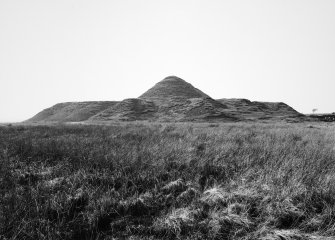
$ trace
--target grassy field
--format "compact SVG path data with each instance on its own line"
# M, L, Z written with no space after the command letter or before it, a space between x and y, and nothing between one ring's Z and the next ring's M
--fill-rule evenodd
M48 126L0 126L0 239L196 239L251 239L276 240L307 239L334 239L335 233L335 125L285 124L266 123L260 124L245 123L225 124L139 124L134 123L105 126L64 125Z

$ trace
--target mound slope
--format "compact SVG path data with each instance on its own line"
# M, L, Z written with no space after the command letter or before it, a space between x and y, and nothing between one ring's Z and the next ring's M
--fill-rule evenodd
M60 103L55 105L40 112L33 117L27 120L26 122L78 122L87 120L91 117L104 110L113 106L118 103L115 101L93 101L91 102L70 102Z

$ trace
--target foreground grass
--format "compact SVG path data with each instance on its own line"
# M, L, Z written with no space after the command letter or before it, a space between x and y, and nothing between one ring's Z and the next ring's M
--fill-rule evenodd
M130 124L115 126L22 126L0 127L0 239L172 239L176 238L195 239L263 239L273 240L290 239L325 239L335 235L335 126L312 128L302 125L250 124L181 124L177 125L157 124L148 125Z

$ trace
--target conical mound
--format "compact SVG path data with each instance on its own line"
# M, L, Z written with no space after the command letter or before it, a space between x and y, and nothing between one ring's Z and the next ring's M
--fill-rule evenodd
M225 121L229 122L247 120L263 120L274 119L272 120L302 121L307 118L289 106L283 103L252 102L245 99L220 99L216 100L209 97L209 96L182 79L175 76L169 76L159 82L143 94L138 98L126 99L120 102L111 101L77 102L60 103L39 113L25 122L29 123L68 122L120 121L133 121L137 120L160 121Z
M159 82L150 89L140 96L139 98L144 99L161 100L175 98L183 98L187 99L192 98L208 98L209 96L204 93L182 79L178 77L174 76L169 76Z

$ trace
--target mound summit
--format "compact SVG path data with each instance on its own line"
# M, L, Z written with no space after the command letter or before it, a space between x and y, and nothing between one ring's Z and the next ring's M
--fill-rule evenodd
M169 76L164 79L151 88L139 97L139 98L143 99L162 100L170 99L175 97L178 98L208 98L210 97L198 89L192 86L191 84L180 78L175 76Z
M169 76L156 84L151 88L137 98L126 99L120 102L114 101L71 102L57 104L40 112L25 122L32 123L55 122L100 122L117 120L126 121L142 120L159 121L213 121L228 122L235 121L275 119L276 120L290 120L300 118L304 116L285 103L253 102L246 99L226 99L224 98L216 100L212 98L181 78L174 76Z

